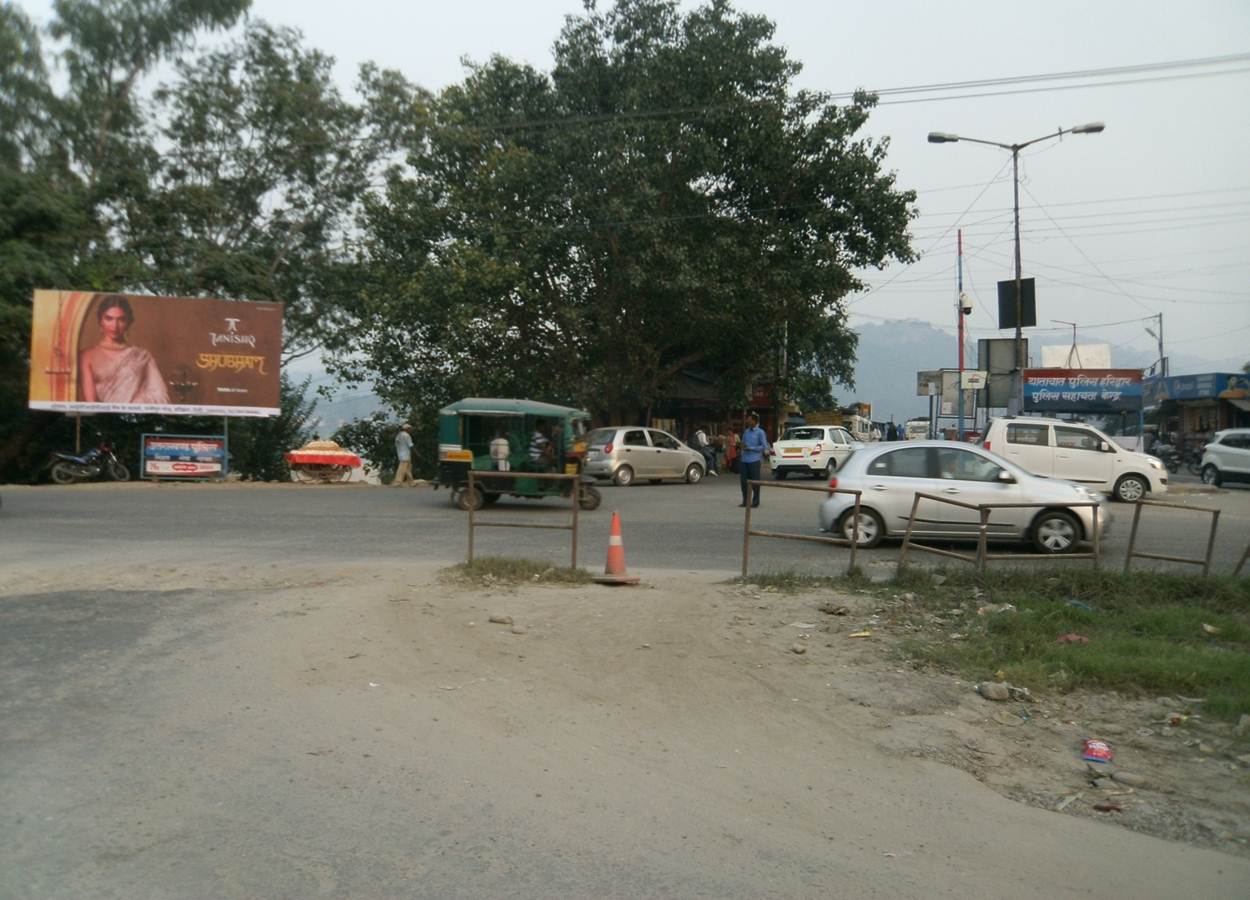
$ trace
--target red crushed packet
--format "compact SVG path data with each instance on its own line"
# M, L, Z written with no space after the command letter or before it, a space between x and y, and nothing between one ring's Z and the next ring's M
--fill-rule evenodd
M1102 740L1086 738L1082 743L1082 759L1087 761L1101 763L1110 763L1113 758L1113 752L1109 744Z

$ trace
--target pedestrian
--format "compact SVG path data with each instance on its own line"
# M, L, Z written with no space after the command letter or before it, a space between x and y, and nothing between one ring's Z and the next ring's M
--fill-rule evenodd
M489 450L493 468L497 471L506 472L510 470L511 446L505 430L501 428L496 432L496 436L489 445Z
M770 446L764 431L759 427L759 417L754 413L749 413L746 422L747 426L741 437L740 482L742 501L738 506L745 507L747 503L748 489L748 481L759 481L761 462L764 455L769 452ZM757 483L753 488L751 507L760 507L760 488Z
M392 486L415 485L411 467L411 457L413 442L411 436L411 425L405 422L400 427L395 439L396 454L398 463Z
M693 439L695 448L702 454L705 462L705 467L709 476L717 476L715 453L712 448L711 443L705 430L701 427L695 431Z
M892 419L888 424L886 440L892 442L899 440L899 435L898 428Z
M739 438L737 433L731 424L725 438L725 460L727 468L732 472L736 474L739 470Z

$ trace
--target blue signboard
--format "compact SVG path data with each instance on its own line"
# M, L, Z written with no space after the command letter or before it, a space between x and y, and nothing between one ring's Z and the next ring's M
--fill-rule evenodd
M1139 412L1142 408L1142 372L1136 369L1051 369L1025 369L1023 382L1024 392L1024 410L1033 412L1078 413L1110 413Z
M1205 373L1194 375L1148 378L1143 385L1146 406L1155 407L1167 400L1213 400L1221 398L1245 398L1250 392L1250 375L1234 373Z

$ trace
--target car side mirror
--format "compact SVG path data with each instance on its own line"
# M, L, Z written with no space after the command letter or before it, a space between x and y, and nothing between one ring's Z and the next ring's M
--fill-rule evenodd
M1100 441L1100 448L1101 452L1112 452L1111 445L1106 441Z
M1014 484L1017 480L1010 472L1004 469L999 469L996 476L996 481L1007 484Z

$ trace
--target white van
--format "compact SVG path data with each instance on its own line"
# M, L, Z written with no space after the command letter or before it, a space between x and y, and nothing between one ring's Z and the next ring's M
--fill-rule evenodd
M991 421L981 445L1010 460L1033 474L1076 482L1108 493L1117 500L1132 502L1145 497L1148 492L1161 494L1167 491L1167 473L1161 461L1152 456L1124 449L1107 436L1087 424L1041 417L1003 417Z

